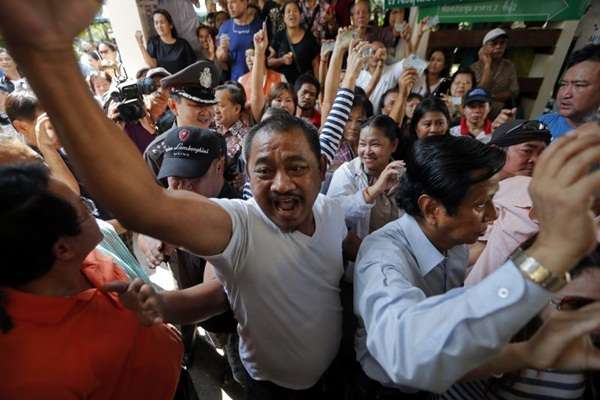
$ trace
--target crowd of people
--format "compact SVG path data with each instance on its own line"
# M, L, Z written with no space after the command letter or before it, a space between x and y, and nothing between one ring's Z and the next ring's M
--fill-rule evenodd
M411 29L405 9L389 9L382 27L373 21L369 1L220 0L205 24L198 25L191 1L163 1L153 14L153 32L146 40L140 31L135 36L146 69L127 72L114 42L79 43L75 55L72 42L98 12L96 0L4 0L10 13L0 11L0 29L9 49L0 49L0 247L5 257L0 274L0 399L192 399L187 367L206 361L192 358L198 324L226 354L233 378L243 387L248 399L600 399L600 336L600 203L600 45L591 44L571 53L558 83L555 111L531 120L520 119L516 66L505 57L509 32L496 27L484 35L476 63L450 71L458 61L443 49L431 49L424 60L415 55L423 35L432 25L427 17ZM167 261L179 287L166 292L149 281L148 271Z

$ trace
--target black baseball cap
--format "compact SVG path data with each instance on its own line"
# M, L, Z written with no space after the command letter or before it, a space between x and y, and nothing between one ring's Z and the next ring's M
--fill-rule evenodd
M490 140L489 144L501 147L507 147L531 141L542 141L548 144L551 142L552 136L549 130L542 122L535 120L528 120L519 119L507 122L495 129Z
M464 105L467 105L471 103L478 102L491 103L491 97L488 91L481 87L477 87L468 91L465 96L463 102Z
M203 60L190 65L174 74L161 79L161 86L170 89L175 93L187 99L201 104L212 105L216 104L215 93L214 88L218 85L219 79L219 71L213 62Z
M224 138L213 130L193 127L177 127L168 134L164 142L164 158L156 179L163 179L169 177L192 178L198 178L203 176L208 170L213 160L224 156L226 149L226 144Z

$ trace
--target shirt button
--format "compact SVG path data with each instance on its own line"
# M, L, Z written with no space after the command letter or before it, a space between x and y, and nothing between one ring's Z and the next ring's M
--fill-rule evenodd
M501 298L507 298L509 295L509 290L505 288L500 288L498 291L498 296Z

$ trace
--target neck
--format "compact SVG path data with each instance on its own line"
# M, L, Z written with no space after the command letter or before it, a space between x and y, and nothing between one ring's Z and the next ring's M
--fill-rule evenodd
M308 236L312 236L315 232L316 230L316 226L314 216L311 211L311 213L310 217L299 226L298 226L296 230Z
M50 271L40 278L21 286L17 287L18 290L36 295L45 296L51 296L62 297L73 296L83 291L93 287L80 270L83 259L76 262L66 263L55 263L52 267Z
M7 77L11 80L16 80L21 79L21 75L19 73L16 69L12 70L6 70L5 73Z
M467 120L466 119L466 124L468 128L471 133L478 133L483 129L484 121L479 125L475 124L473 124Z
M433 83L437 82L440 78L440 73L436 73L428 71L427 72L427 76L428 80L433 80L432 84Z
M159 35L161 40L164 42L169 43L171 43L175 41L175 39L171 33L168 33L161 36Z
M303 31L301 27L300 26L296 26L294 27L287 27L287 30L290 35L290 36L301 33Z
M456 245L456 244L450 242L445 232L441 232L427 224L424 220L420 218L416 218L417 222L425 235L429 240L440 252L444 253L448 250Z
M309 118L315 115L315 111L314 106L313 108L307 109L300 109L301 111L301 116L304 117L309 117Z
M252 19L251 15L250 15L245 12L239 17L238 18L234 18L234 22L239 25L245 25L249 24L252 20Z
M593 110L592 112L586 114L567 117L566 119L569 124L575 128L576 128L585 123L588 122L589 118L594 114Z

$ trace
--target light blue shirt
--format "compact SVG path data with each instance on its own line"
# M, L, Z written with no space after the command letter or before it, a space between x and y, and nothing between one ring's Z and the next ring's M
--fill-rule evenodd
M553 139L554 140L562 136L575 128L569 124L566 118L557 113L548 113L550 114L545 114L539 117L538 120L546 125L550 131Z
M441 393L467 373L483 364L502 349L518 331L550 301L551 294L525 278L512 262L508 261L494 273L479 283L466 289L461 287L468 261L467 245L453 247L444 255L438 251L425 235L414 218L406 214L366 237L362 244L355 264L354 291L354 307L360 322L355 344L358 360L367 375L385 386L396 387L406 391L424 390Z

